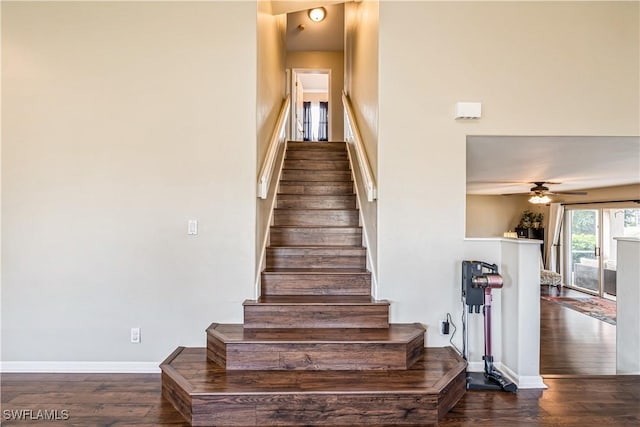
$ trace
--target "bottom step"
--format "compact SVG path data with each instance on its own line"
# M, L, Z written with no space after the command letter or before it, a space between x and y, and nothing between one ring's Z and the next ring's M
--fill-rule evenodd
M466 385L465 376L466 362L450 348L426 348L423 357L408 370L398 371L229 371L207 360L206 349L180 347L162 363L162 393L193 426L213 425L220 426L243 425L247 426L302 425L415 425L434 424L456 404L465 392Z

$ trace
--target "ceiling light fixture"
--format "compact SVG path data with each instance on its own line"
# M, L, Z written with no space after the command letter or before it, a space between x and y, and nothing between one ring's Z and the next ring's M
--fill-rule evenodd
M315 22L319 22L325 19L326 15L326 10L322 7L318 7L308 10L308 15L311 20Z
M533 204L546 204L551 202L551 198L546 195L544 195L534 194L528 201Z

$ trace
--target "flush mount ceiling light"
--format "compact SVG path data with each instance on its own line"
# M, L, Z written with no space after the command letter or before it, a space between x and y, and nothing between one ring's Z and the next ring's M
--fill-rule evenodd
M315 22L319 22L325 19L326 15L326 11L323 7L319 7L317 8L313 8L308 11L308 15L311 20Z

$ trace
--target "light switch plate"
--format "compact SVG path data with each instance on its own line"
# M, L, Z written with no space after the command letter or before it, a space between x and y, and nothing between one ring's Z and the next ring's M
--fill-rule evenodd
M188 223L188 235L197 235L198 233L198 221L196 220L189 220Z

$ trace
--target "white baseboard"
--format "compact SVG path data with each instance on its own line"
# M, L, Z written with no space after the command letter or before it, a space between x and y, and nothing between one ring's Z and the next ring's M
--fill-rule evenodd
M468 365L467 370L470 372L482 372L484 369L484 362L478 361L474 362L468 362Z
M532 376L528 376L518 375L512 370L507 366L501 363L497 363L496 367L501 373L507 377L518 386L518 389L547 389L548 387L544 384L542 376L538 375Z
M535 376L522 376L515 373L507 366L497 361L493 366L511 381L518 386L518 389L547 389L548 387L544 384L542 376L539 375ZM473 372L482 372L484 369L484 362L477 361L475 362L468 362L468 371Z
M0 363L0 372L5 373L160 373L159 362L119 362L113 361L109 362L85 361L4 361Z

